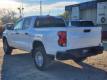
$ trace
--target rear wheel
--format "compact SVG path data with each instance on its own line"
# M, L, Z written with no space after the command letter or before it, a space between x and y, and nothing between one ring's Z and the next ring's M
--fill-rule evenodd
M49 57L46 53L44 47L40 46L40 47L34 49L33 51L33 55L35 66L40 70L44 70L49 66L50 62L51 61Z
M7 55L11 55L12 51L12 49L8 44L7 40L5 38L3 41L3 45L4 53Z

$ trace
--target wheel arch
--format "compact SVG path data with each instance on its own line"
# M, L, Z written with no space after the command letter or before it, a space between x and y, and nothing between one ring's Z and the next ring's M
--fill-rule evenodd
M33 41L32 48L33 49L36 47L40 47L40 46L44 47L43 42L38 40L34 40L36 41Z
M44 49L46 54L52 59L54 59L55 55L54 54L50 54L46 47L48 46L44 45L44 43L42 41L36 40L34 41L33 41L31 53L33 53L34 49L37 47L38 47L42 46ZM33 54L32 55L33 57Z

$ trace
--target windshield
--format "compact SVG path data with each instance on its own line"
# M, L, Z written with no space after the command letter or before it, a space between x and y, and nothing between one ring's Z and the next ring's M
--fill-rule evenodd
M59 18L51 17L44 17L42 18L37 18L35 24L36 27L65 27L65 23L63 19Z
M90 27L94 26L94 23L91 21L71 21L71 25L73 26L80 27Z

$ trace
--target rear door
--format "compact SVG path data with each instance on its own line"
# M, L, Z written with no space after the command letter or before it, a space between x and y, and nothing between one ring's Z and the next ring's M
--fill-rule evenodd
M76 22L75 23L71 23L72 27L68 29L68 44L71 48L71 45L73 49L78 48L82 48L95 46L99 46L99 45L101 42L101 32L102 28L100 27L96 27L91 23L89 21L87 25L87 22L80 25L80 23ZM71 44L72 45L69 44L70 42Z
M22 29L23 30L20 30L19 38L21 46L20 45L21 49L28 51L30 51L32 47L32 39L33 37L31 33L33 32L31 32L32 30L31 31L32 25L32 18L28 17L29 18L25 18L23 22Z

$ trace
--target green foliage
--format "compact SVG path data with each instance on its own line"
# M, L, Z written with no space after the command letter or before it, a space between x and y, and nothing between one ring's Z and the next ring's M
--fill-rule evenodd
M65 20L69 18L70 13L67 11L66 10L63 14L59 15L61 17L65 19Z

